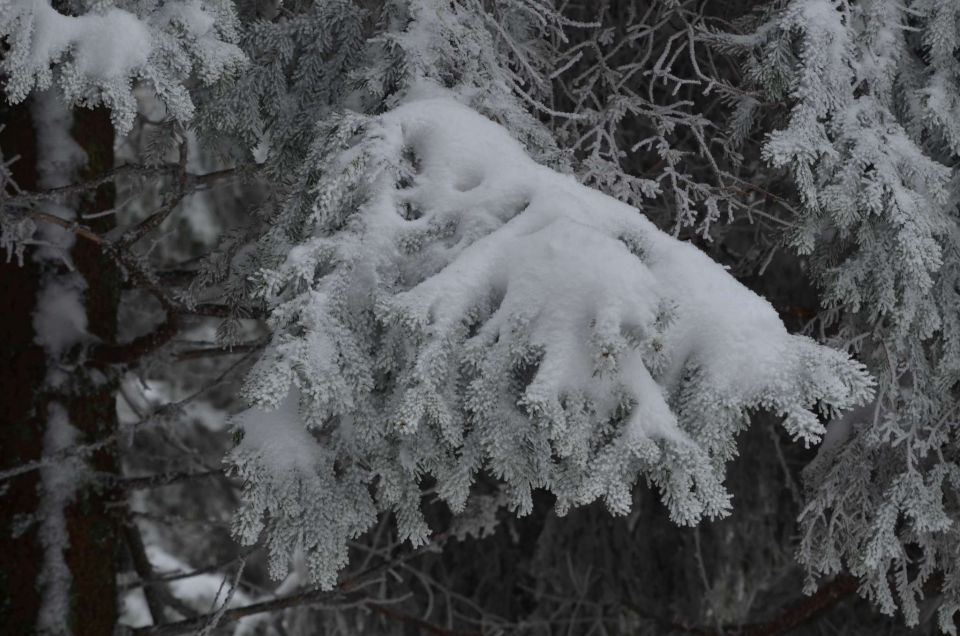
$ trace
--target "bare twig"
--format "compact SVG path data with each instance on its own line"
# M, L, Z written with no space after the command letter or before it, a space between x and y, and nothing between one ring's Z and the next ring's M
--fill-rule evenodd
M706 628L677 622L659 615L654 612L631 605L632 609L640 615L653 620L669 633L681 633L696 636L780 636L809 623L828 611L844 599L854 594L858 588L858 579L848 575L839 575L831 582L823 586L814 594L782 609L774 618L767 622L740 626L728 626L717 629Z
M218 469L213 470L196 472L173 472L141 477L130 477L119 480L118 485L127 490L147 489L160 487L191 480L217 476L223 476L223 471Z
M122 525L124 534L136 573L141 580L149 580L154 578L153 570L148 558L140 533L132 518ZM164 607L158 587L144 586L144 593L148 610L151 615L153 623L158 625L165 623Z
M255 603L242 607L224 610L219 619L220 624L234 622L244 617L262 613L276 611L293 607L321 603L330 603L347 604L353 601L362 600L358 593L345 593L341 591L327 591L315 589L304 592L266 601ZM191 619L187 619L165 625L158 625L131 630L134 636L177 636L201 629L212 618L212 614L207 614Z
M257 342L213 347L207 347L183 350L177 353L177 360L182 361L192 360L204 358L243 354L254 352L259 350L266 346L267 341L262 340Z
M195 577L204 574L221 570L250 556L257 548L257 546L251 546L243 550L236 556L226 561L184 572L170 573L155 576L149 580L141 580L124 585L123 590L133 589L137 587L144 586L160 585L171 582Z
M479 636L479 633L473 632L468 633L449 630L438 626L412 615L388 606L375 603L368 603L367 605L371 610L384 616L392 620L416 627L422 634L431 634L435 636Z
M745 626L737 632L743 636L779 636L810 622L828 611L844 599L852 595L857 591L859 583L855 577L847 575L839 575L831 582L823 586L814 594L784 609L773 619L764 623Z
M36 191L20 191L15 195L3 199L3 204L20 205L48 201L55 201L63 198L97 189L100 186L124 177L157 177L174 174L178 166L173 165L151 166L136 164L126 164L107 171L91 179L61 187Z
M449 538L450 534L446 533L436 536L431 543L418 549L399 555L380 564L366 569L341 582L336 590L311 589L303 592L224 611L218 622L222 624L236 621L247 616L290 608L322 603L327 605L348 606L363 605L371 608L384 606L383 602L373 599L365 598L361 591L363 584L379 572L388 570L428 551L438 548ZM202 628L212 616L212 613L166 625L139 628L132 631L133 636L176 636ZM455 636L455 632L430 632L444 636Z
M139 164L126 164L107 171L91 179L61 187L44 190L31 191L19 190L16 194L2 198L3 205L22 206L42 202L60 200L67 197L97 189L102 185L127 177L148 177L155 178L177 175L184 185L195 189L212 186L226 180L235 178L241 174L255 174L257 166L246 166L226 169L199 175L184 172L180 163L177 164L168 164L157 166L151 166Z
M57 225L73 232L79 237L96 244L101 245L105 243L105 239L85 226L80 225L76 222L71 220L61 218L45 212L35 210L30 212L26 215L33 219Z

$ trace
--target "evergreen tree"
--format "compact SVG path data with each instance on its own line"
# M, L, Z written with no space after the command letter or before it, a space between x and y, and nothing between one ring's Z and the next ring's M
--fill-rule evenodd
M6 422L0 438L1 520L11 547L0 562L0 616L26 633L105 633L117 622L142 634L470 633L821 633L825 609L844 634L914 626L953 634L960 596L956 533L960 378L960 241L956 169L960 148L960 6L951 0L770 0L766 2L479 0L0 0L0 77L3 84L0 241L11 261L0 272L12 318L0 382ZM10 572L25 562L32 582L18 587ZM841 602L857 592L870 603Z

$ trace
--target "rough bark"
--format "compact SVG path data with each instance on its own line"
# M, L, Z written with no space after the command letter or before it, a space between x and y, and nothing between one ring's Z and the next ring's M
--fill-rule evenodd
M116 486L117 479L100 479L90 482L66 512L71 544L66 556L73 578L71 623L74 636L112 635L117 618L117 596L116 577L121 546L121 530L117 503L121 497ZM115 343L121 277L116 265L98 246L87 241L77 241L72 251L73 262L87 283L85 302L89 331L104 343ZM79 370L73 396L66 402L71 422L80 432L82 443L92 443L114 434L118 426L115 403L117 380L86 368ZM73 135L87 154L87 166L76 178L83 180L105 172L113 167L113 130L107 109L94 110L75 109ZM119 476L119 463L116 445L110 444L88 457L87 468L100 477ZM77 211L80 215L111 209L115 202L115 187L109 182L80 199ZM112 215L85 222L97 233L106 232L112 227Z
M115 403L116 378L82 364L72 371L68 382L55 391L44 386L49 364L44 351L37 343L33 322L42 271L27 251L22 267L16 261L0 263L0 296L5 304L0 330L0 471L41 458L48 402L54 400L66 406L71 424L80 432L79 444L95 442L116 433L117 422ZM116 448L112 444L85 457L85 470L93 477L79 484L76 499L64 510L70 545L64 555L72 577L69 624L73 636L112 635L117 617L116 578L120 543L116 501L120 496L116 485L119 465ZM0 625L11 633L35 634L42 597L37 581L43 559L43 548L36 533L41 471L32 470L0 483L0 554ZM105 343L114 343L121 278L115 263L94 244L78 240L71 254L75 266L88 285L84 298L90 332ZM27 104L0 107L0 145L6 157L20 155L12 167L19 188L34 191L38 188L36 130ZM107 110L75 110L73 136L88 154L88 165L76 178L83 179L110 169L113 163L113 131ZM115 198L112 183L76 200L78 214L86 214L112 208ZM112 221L110 216L88 222L97 231L107 231Z

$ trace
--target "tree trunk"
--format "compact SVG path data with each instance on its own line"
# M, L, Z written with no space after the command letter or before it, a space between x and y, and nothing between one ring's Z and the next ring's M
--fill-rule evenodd
M28 248L22 267L14 261L0 264L0 295L6 304L0 332L0 470L12 468L42 457L50 404L63 405L79 445L93 443L117 433L115 400L117 380L108 370L91 368L80 353L77 366L67 369L65 381L52 385L47 380L56 361L50 359L37 339L34 321L44 277L68 272L66 267L34 259ZM61 547L69 575L68 606L64 623L73 636L112 635L117 619L117 594L116 579L119 552L118 493L113 477L120 471L115 443L83 457L82 478L76 480L74 497L62 510L68 544ZM45 590L51 583L43 580L45 546L39 530L43 525L43 471L32 470L0 484L0 623L9 633L24 634L39 633ZM82 301L88 321L87 331L106 344L114 343L121 277L115 264L93 243L78 239L70 253L74 266L87 285ZM12 167L16 183L24 190L38 190L39 129L27 105L0 106L4 128L0 133L0 146L8 157L20 155ZM87 165L75 178L84 179L113 167L113 130L106 109L74 111L73 137L87 154ZM111 208L116 197L111 184L69 205L81 216ZM83 222L97 231L106 231L112 222L107 218Z
M6 470L40 458L43 440L43 418L39 412L40 401L39 390L46 374L46 362L43 350L35 341L32 320L39 288L39 268L27 254L22 266L4 257L0 262L0 296L4 303L3 317L0 321L0 463L0 470ZM29 524L38 508L39 473L33 470L0 484L0 623L15 633L27 633L36 622L40 601L39 593L35 584L42 558L35 524ZM16 154L20 157L11 167L16 183L23 189L32 190L37 188L37 165L36 139L29 109L25 104L10 106L0 101L0 120L5 125L0 132L0 147L8 160Z
M120 520L122 496L115 484L101 478L92 482L66 511L70 542L66 557L74 582L72 593L73 636L112 635L117 617L117 594L116 577L121 547ZM85 302L89 331L104 343L115 343L121 279L116 263L96 245L79 239L71 252L74 264L87 283ZM71 424L82 433L80 443L92 443L115 434L118 426L116 408L117 379L113 373L105 381L101 373L83 369L73 395L66 403ZM78 176L81 181L114 168L114 134L107 109L100 108L95 110L75 109L73 136L87 154L87 166ZM120 476L117 446L114 442L91 455L87 462L88 469L101 477ZM108 183L80 200L77 210L80 216L110 209L115 205L115 187ZM112 215L83 222L99 233L107 231L113 226Z

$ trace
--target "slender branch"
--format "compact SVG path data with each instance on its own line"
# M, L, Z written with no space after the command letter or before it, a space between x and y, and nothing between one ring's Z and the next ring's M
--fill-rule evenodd
M257 351L266 346L267 341L258 341L252 343L190 349L178 352L176 356L178 361L184 361L204 358L243 354Z
M21 191L14 195L4 198L0 202L13 205L58 200L62 198L96 189L102 185L120 178L141 176L145 177L158 176L176 173L177 165L150 166L138 164L125 164L105 172L94 178L65 186L45 190L31 191Z
M187 196L242 174L255 174L257 167L245 166L221 170L199 175L186 173L186 144L181 144L178 163L155 167L136 164L129 164L115 168L89 180L53 189L37 191L19 191L11 196L0 196L0 206L27 207L46 201L54 201L73 195L89 191L122 177L131 176L161 176L174 175L178 176L175 194L163 205L141 222L125 231L117 243L124 247L131 245L160 225ZM37 210L31 210L25 213L33 219L54 224L75 232L78 236L100 245L108 242L106 238L73 221L59 218L54 215Z
M243 167L225 169L199 175L187 174L187 184L192 184L198 187L210 187L223 181L233 179L242 174L255 174L257 169L255 166L241 166Z
M91 356L91 360L103 364L131 364L150 353L159 349L169 342L179 331L179 322L175 316L169 316L157 329L147 334L139 337L123 345L98 347Z
M343 606L360 604L369 607L373 610L375 606L383 608L383 603L363 596L361 590L362 584L378 572L386 570L440 546L452 535L444 533L435 537L431 543L418 549L397 556L382 563L364 570L340 583L338 589L326 591L314 588L303 592L227 610L222 615L219 620L220 625L239 620L247 616L301 606L322 603ZM165 625L139 628L131 631L132 636L176 636L202 628L214 614L210 613L202 616ZM430 632L438 636L468 636L447 632L436 632Z
M174 595L164 585L148 585L144 582L155 579L154 571L147 555L140 531L131 517L123 525L124 533L134 565L135 570L143 585L143 592L153 619L153 623L158 625L166 622L164 608L169 607L188 618L197 617L197 612L192 608Z
M212 630L216 628L230 604L238 588L242 574L248 560L244 557L241 561L233 577L226 595L226 597L218 609L210 614L210 618L206 621L198 636L209 636ZM227 582L227 577L224 576L220 587L214 597L214 606L220 595L220 591Z
M161 225L186 197L226 179L235 177L240 171L236 168L231 168L200 175L191 175L186 171L187 157L187 144L185 140L179 147L179 156L176 187L174 195L162 206L149 216L133 227L124 232L118 242L120 246L126 247L134 244L147 234Z
M440 627L410 614L395 609L391 607L375 603L368 603L367 606L373 611L393 620L417 627L421 633L431 634L435 636L479 636L479 633L469 633L453 631Z
M103 237L84 226L80 225L75 221L61 218L45 212L35 210L27 213L27 216L34 219L57 225L68 230L73 231L77 236L101 246L106 242Z
M152 332L123 345L98 347L92 352L91 359L106 364L114 364L131 363L165 345L178 333L180 326L180 316L185 310L179 303L169 297L150 272L133 258L127 256L112 244L104 248L126 271L130 278L149 291L156 297L167 314L164 322Z
M179 205L186 196L193 193L192 189L181 190L167 200L163 205L137 224L124 231L116 243L122 248L129 247L136 243L147 234L160 226Z
M251 356L251 352L231 364L214 379L179 401L163 404L139 420L128 425L121 431L116 431L95 442L73 446L0 472L0 482L76 457L85 457L115 442L128 431L180 417L183 407L205 393L227 381L230 375Z
M252 546L244 549L236 556L226 561L184 572L170 573L156 576L150 580L141 580L127 584L123 588L123 590L135 589L136 587L157 585L190 578L203 574L216 571L221 570L250 556L257 548L257 546Z
M0 472L0 482L55 464L60 463L73 457L86 457L114 442L117 436L115 433L90 444L72 446L52 454L44 456L36 460L30 461Z
M223 476L223 471L218 469L213 470L196 472L172 472L142 477L130 477L119 480L118 485L122 488L128 490L146 489L155 488L191 480L216 476Z
M22 205L40 202L59 200L74 195L94 190L107 183L126 177L159 177L183 174L182 180L184 184L195 188L212 186L225 180L235 178L241 174L255 174L258 166L243 166L221 170L199 175L183 172L180 161L176 164L166 164L158 166L151 166L139 164L126 164L107 171L93 178L65 186L44 190L29 191L21 190L10 196L0 197L0 203L7 205Z
M650 611L631 605L632 609L640 615L653 620L669 632L688 634L695 636L781 636L809 623L828 611L844 599L854 594L858 588L858 579L848 575L839 575L831 582L823 586L815 593L783 609L773 618L767 622L738 626L725 626L721 628L708 628L676 622Z
M230 609L223 612L219 620L220 624L234 622L242 618L257 614L276 611L293 607L312 604L338 602L338 604L348 604L362 600L360 594L355 592L329 591L313 589L301 593ZM212 613L163 625L156 625L132 630L133 636L176 636L203 628L212 617Z
M152 566L149 560L139 531L133 519L129 519L126 523L122 524L125 537L136 573L142 581L153 579L154 575ZM164 607L158 588L153 586L144 586L144 594L149 612L154 624L163 624L165 620Z
M773 619L764 623L744 626L738 633L744 636L778 636L789 632L813 620L830 610L845 598L851 596L857 591L859 584L857 578L847 575L839 575L834 580L818 589L814 594L783 610Z
M243 308L238 311L235 308L228 305L213 303L201 303L189 309L189 313L194 315L206 317L216 317L231 318L235 317L250 318L260 318L264 317L264 313L258 309L250 308Z

